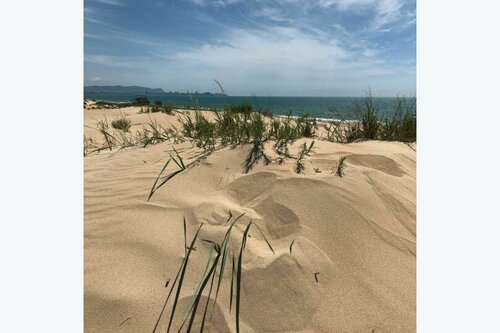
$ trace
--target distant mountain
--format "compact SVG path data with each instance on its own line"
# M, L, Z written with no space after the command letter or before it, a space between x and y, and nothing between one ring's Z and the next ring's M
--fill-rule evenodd
M160 95L165 94L164 90L160 88L151 88L136 86L124 86L117 85L113 86L88 86L84 87L84 93L97 94L133 94L142 95L140 94L149 95Z
M177 96L198 95L202 95L217 96L221 95L220 93L202 92L195 91L191 93L189 92L171 92L173 91L166 92L160 88L151 88L136 86L124 86L117 85L113 86L84 86L84 94L92 94L115 95L162 95Z

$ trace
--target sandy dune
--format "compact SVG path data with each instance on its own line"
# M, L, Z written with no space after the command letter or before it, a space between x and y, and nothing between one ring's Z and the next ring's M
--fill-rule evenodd
M85 238L85 332L152 332L168 291L164 282L174 278L184 255L183 216L188 223L188 241L192 238L200 222L204 223L199 238L219 241L224 237L229 210L235 215L246 213L237 227L239 238L250 219L265 232L277 253L272 253L256 229L251 229L243 261L241 332L415 332L416 242L415 151L403 143L373 141L349 144L339 144L316 140L316 152L305 160L305 174L295 174L293 159L264 166L261 162L248 174L242 174L242 164L251 146L222 149L179 174L156 192L148 203L147 198L153 182L172 151L173 143L166 142L144 148L132 148L120 151L94 153L84 158L85 214L84 234ZM178 311L182 317L205 268L209 244L199 241L190 261ZM235 332L234 311L229 312L229 274L224 277L221 294L206 332ZM178 125L176 117L163 114L137 114L137 108L128 108L120 111L129 115L133 123L132 131L139 129L152 117L166 126ZM85 136L100 141L99 133L90 127L105 116L111 121L120 110L84 110ZM201 152L187 141L174 146L187 163ZM344 178L337 177L330 171L341 156L347 156ZM240 239L233 237L233 250L238 252ZM166 332L167 316L160 322L160 331ZM292 155L305 140L301 139L291 149ZM170 164L167 170L175 170L177 166Z

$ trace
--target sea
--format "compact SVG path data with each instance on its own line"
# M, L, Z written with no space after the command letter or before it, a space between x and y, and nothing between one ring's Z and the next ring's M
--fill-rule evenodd
M206 109L213 108L221 109L227 105L240 105L246 102L250 103L254 109L268 112L278 116L283 116L291 113L292 116L299 116L303 114L307 114L311 117L322 119L337 119L354 120L358 119L358 115L350 109L350 104L362 101L363 97L275 97L253 96L238 96L204 95L146 95L150 102L160 101L164 104L181 108L194 108L197 104L202 108ZM374 101L378 107L378 115L382 117L390 117L394 112L394 108L397 98L395 97L374 97ZM83 98L88 99L112 102L130 102L135 99L135 95L120 94L110 95L91 93L85 93Z

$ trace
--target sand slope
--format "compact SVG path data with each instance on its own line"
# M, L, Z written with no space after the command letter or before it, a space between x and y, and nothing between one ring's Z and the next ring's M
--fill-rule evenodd
M305 160L305 174L295 174L293 160L286 160L284 164L258 165L248 174L243 174L241 165L251 146L222 149L171 180L147 202L149 191L173 147L167 142L152 146L85 156L85 250L85 332L151 332L166 297L165 281L174 278L184 255L183 216L188 223L188 239L193 236L199 224L204 222L199 238L222 240L229 209L234 215L245 213L237 233L241 237L244 226L250 219L264 230L276 250L274 255L257 231L252 229L244 255L242 291L242 332L415 332L416 241L415 196L416 152L405 144L373 141L344 145L316 140L316 152ZM198 242L189 265L179 311L186 307L205 267L209 244ZM229 312L229 278L225 277L217 305L206 332L234 332L234 312ZM117 110L85 110L86 137L99 137L90 127L106 113L110 121ZM187 141L175 146L187 162L201 152ZM338 178L330 171L340 156L348 156L344 177ZM125 109L138 129L151 115L136 114L136 109ZM167 125L176 123L175 117L154 113L154 118ZM312 140L299 140L291 150L293 154L302 142ZM233 248L236 252L240 240L234 236ZM166 321L160 323L164 332ZM292 254L289 248L293 240Z

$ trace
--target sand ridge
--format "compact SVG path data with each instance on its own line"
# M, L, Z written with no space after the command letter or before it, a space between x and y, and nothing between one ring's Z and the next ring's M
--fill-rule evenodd
M203 221L200 238L220 241L225 234L228 211L236 215L245 214L232 242L233 251L237 251L244 227L250 220L264 230L277 253L272 254L259 232L251 229L243 262L241 332L388 332L415 332L416 241L415 204L415 151L403 143L374 141L344 144L316 140L315 153L305 159L305 174L295 174L293 161L265 166L260 162L247 174L242 173L242 163L251 145L221 149L182 172L157 191L148 203L147 197L154 181L174 147L188 164L201 152L188 141L176 144L168 143L88 155L84 160L85 212L85 332L151 332L166 296L165 282L175 276L184 255L183 218L188 222L188 239ZM137 114L137 107L120 110L85 110L85 135L100 140L99 135L92 127L105 116L110 120L121 112L127 114L133 122L132 129L140 129L150 117L167 126L179 126L176 116L161 114ZM190 263L181 298L180 313L186 308L205 267L209 244L198 242ZM234 312L229 312L229 278L224 276L221 295L206 332L234 332ZM344 177L338 178L330 171L341 155L347 157ZM311 139L300 139L290 149L293 155L304 141L309 143ZM165 330L166 321L161 321L159 330ZM168 170L175 170L176 165L169 165Z

